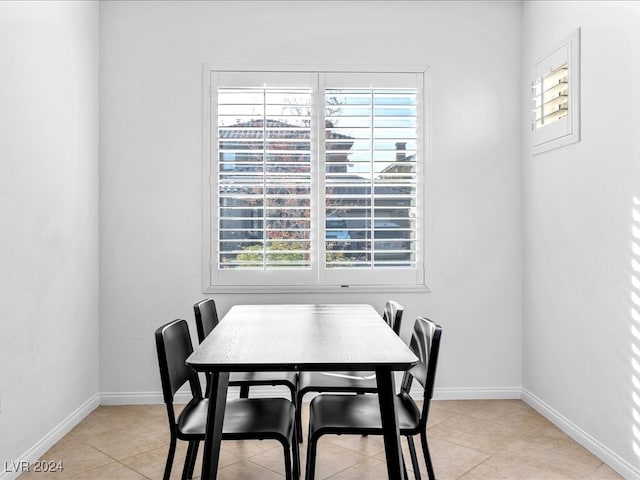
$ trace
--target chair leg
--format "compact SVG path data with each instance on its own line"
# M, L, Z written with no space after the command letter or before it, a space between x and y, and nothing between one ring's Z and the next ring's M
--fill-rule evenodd
M294 480L295 467L292 461L292 456L291 454L292 450L292 446L285 440L281 441L283 448L284 452L284 456L285 476L286 480Z
M194 472L195 468L200 441L196 441L195 443L192 460L191 459L189 470L189 479L192 479L193 477Z
M432 463L428 447L427 441L426 432L421 432L420 436L422 445L423 453L425 460L429 480L436 480L435 474Z
M316 457L317 445L319 438L312 438L310 435L308 439L307 452L306 467L305 480L314 480L315 476Z
M295 427L297 431L297 441L302 444L303 440L303 434L301 413L302 407L302 403L304 392L298 392L296 396L295 407L296 405L295 412L295 423L296 423Z
M409 480L409 477L408 472L406 467L406 463L403 458L402 464L403 468L403 470L404 480Z
M406 437L410 453L412 464L412 468L413 468L416 480L420 480L420 471L414 442L412 436L409 435Z
M172 436L170 440L169 451L168 451L166 463L163 478L163 480L170 480L172 466L175 454L176 446L176 438Z
M300 459L299 442L297 436L297 430L294 426L294 433L291 446L293 456L294 468L294 480L299 480L301 475L300 468Z
M206 381L205 392L204 397L207 398L209 397L209 394L211 386L210 384L211 382L211 375L210 373L206 373L206 377L205 375Z
M189 480L193 478L193 474L199 446L200 441L190 441L189 444L186 456L185 463L183 471L183 480Z
M249 386L247 385L241 385L240 390L240 398L248 398L249 394Z

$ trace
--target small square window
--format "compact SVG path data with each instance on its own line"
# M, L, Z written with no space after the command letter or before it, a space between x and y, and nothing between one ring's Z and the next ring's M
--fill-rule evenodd
M559 46L535 64L532 71L531 95L532 103L532 118L531 127L532 151L533 155L580 141L579 121L580 117L579 73L579 47L580 31L576 30L572 35Z

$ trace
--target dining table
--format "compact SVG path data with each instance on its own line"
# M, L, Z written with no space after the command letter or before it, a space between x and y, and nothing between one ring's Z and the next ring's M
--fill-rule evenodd
M404 479L404 472L397 415L394 398L396 394L394 372L409 370L419 359L382 318L373 306L368 304L253 304L255 305L233 305L214 329L187 359L187 364L197 371L210 373L212 377L201 475L202 480L213 480L217 478L224 414L228 388L229 371L326 371L363 370L375 372L379 399L388 476L390 480Z

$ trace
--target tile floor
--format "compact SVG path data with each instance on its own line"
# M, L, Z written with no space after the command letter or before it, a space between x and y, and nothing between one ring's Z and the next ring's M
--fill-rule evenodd
M543 417L520 400L482 400L478 401L434 401L432 405L428 433L437 480L511 480L618 479L623 478L555 427ZM168 446L168 429L164 404L147 406L102 406L94 411L41 458L45 460L63 461L64 472L37 473L29 471L20 476L20 480L68 479L105 480L130 480L161 479ZM317 479L346 480L367 480L386 479L383 445L381 437L341 436L325 436L319 441L317 471ZM267 480L284 478L282 450L279 443L272 441L225 442L222 447L218 479ZM185 452L184 442L179 442L172 477L179 480ZM304 466L306 442L300 446ZM421 474L426 478L426 471L422 460ZM201 463L199 457L196 469L197 479Z

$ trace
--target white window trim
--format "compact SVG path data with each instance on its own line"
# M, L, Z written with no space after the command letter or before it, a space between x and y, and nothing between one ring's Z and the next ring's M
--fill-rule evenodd
M203 64L203 124L202 197L202 293L345 293L368 292L430 292L428 286L431 282L431 248L432 217L430 195L432 189L430 183L431 136L430 99L430 68L425 66L407 65L398 66L366 65L355 66L337 65L324 66L312 65L263 65L253 66L230 64ZM418 73L423 75L422 96L422 118L424 122L420 139L422 143L422 161L419 182L422 187L418 200L422 202L423 218L420 233L422 237L420 262L423 270L422 281L415 284L325 285L213 285L211 279L212 258L214 253L211 240L213 203L211 192L213 177L211 157L213 150L210 133L212 128L211 89L210 80L212 72L225 70L236 72L275 72L327 72L364 73L368 72L383 73Z

